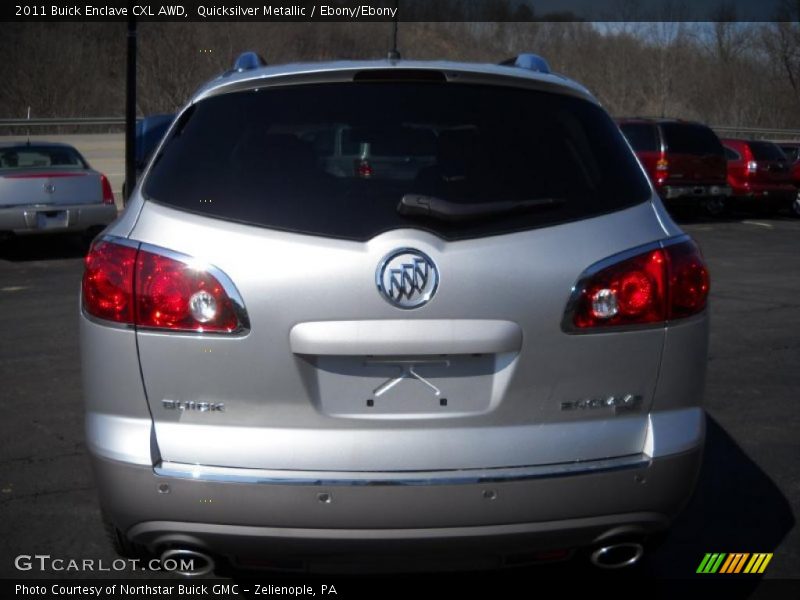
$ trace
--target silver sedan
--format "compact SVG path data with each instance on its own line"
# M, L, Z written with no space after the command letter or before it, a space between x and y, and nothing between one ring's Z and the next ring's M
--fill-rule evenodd
M0 143L0 236L65 232L85 232L90 235L99 231L116 218L117 212L111 187L106 176L94 170L74 147L66 144L41 142L29 143Z

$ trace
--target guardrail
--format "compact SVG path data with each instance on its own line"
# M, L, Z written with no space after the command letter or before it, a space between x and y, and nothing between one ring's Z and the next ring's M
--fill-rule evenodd
M104 117L47 118L17 119L0 119L0 128L55 127L111 126L125 127L125 117ZM726 126L710 126L720 137L738 137L782 141L800 141L800 129L773 129Z
M56 127L61 126L97 126L116 125L125 126L125 117L89 117L87 118L42 118L20 119L0 119L0 127L41 127L52 126Z
M722 126L710 126L720 137L741 137L749 139L756 139L778 141L800 141L800 130L796 129L770 129Z

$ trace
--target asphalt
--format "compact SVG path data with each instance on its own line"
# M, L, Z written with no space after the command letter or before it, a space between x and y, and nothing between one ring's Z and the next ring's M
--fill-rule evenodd
M705 552L774 552L774 556L763 577L767 579L800 578L800 533L795 523L800 506L800 367L800 221L787 216L771 218L738 215L725 221L686 220L683 227L697 239L710 265L712 333L705 404L709 419L705 460L694 497L664 543L633 572L636 577L671 578L692 577ZM17 239L0 246L0 512L0 578L106 576L116 573L19 572L14 565L15 556L36 554L102 560L109 565L116 557L104 537L83 437L81 387L77 335L79 282L85 245L74 237ZM587 577L597 572L577 562L524 569L525 577L551 576ZM752 577L740 597L758 597L763 581ZM164 577L145 571L124 571L125 577Z

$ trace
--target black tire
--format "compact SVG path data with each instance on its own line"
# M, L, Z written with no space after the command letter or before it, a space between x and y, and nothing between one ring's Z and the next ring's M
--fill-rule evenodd
M124 535L107 517L103 516L103 523L107 538L115 552L120 556L126 558L145 558L147 555L145 548L137 544L130 542Z
M729 205L726 198L722 196L707 197L703 202L703 210L707 215L715 218L719 218L724 216L728 213Z

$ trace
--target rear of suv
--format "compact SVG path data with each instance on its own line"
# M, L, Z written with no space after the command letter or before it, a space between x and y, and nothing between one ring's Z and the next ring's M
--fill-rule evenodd
M793 183L796 189L795 199L791 205L791 214L795 217L800 218L800 142L776 142L786 156L790 163L790 171Z
M659 195L668 207L700 209L716 217L724 213L731 190L727 183L726 159L723 147L715 133L707 126L699 123L669 119L622 118L617 122L640 160Z
M797 190L793 181L789 160L779 146L773 142L738 139L722 139L728 161L728 181L732 190L732 200L744 208L759 209L763 212L776 212L781 209L791 207L797 197Z
M428 569L453 558L491 566L589 548L596 564L615 567L637 562L646 538L664 530L689 498L698 472L704 437L703 391L708 333L708 274L698 248L670 219L613 121L584 88L550 72L526 54L507 66L439 62L371 61L270 66L247 54L238 68L204 86L178 115L117 222L96 241L87 258L82 290L81 333L87 436L103 512L117 548L194 557L206 568L217 558L240 564L321 569L344 554L366 562L376 556L423 559ZM392 149L423 132L436 138L434 158L407 145L416 174L376 171L369 177L334 166L329 145L313 143L307 132L340 131L343 125L358 131Z

